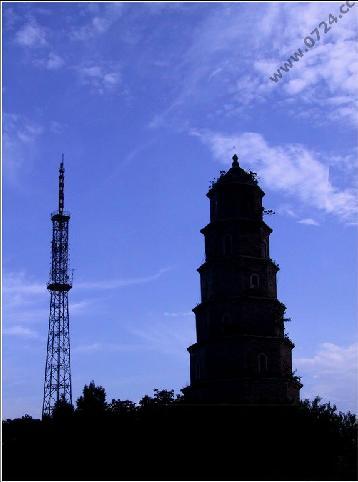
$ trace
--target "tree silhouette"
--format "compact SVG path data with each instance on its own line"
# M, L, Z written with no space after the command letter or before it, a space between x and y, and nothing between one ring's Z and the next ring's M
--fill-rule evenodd
M170 405L175 402L175 397L174 390L164 390L166 389L160 390L156 388L152 391L154 391L154 397L152 397L145 395L139 402L140 407L144 409L152 407L162 407ZM176 400L180 400L183 398L181 395L177 395Z
M81 415L94 416L99 416L104 415L107 407L106 398L106 394L105 389L101 386L96 386L93 380L92 380L89 385L85 385L83 391L83 395L78 398L76 403L77 407L77 413Z
M159 405L168 405L173 403L174 401L174 390L164 390L154 389L154 399L156 404Z
M136 407L135 403L129 400L112 399L111 403L107 405L107 411L112 415L127 415L132 414L136 412Z
M60 420L67 419L72 416L73 416L74 412L74 408L72 404L66 401L65 397L63 395L55 404L52 413L52 418L55 420Z
M32 420L32 416L30 416L30 415L26 413L23 417L22 415L22 420L28 420L26 421Z
M22 418L3 421L3 468L4 480L49 480L53 471L53 453L65 450L67 463L56 467L56 480L268 480L357 480L357 424L355 414L338 412L335 405L322 402L318 396L313 401L305 400L294 406L209 405L188 403L175 396L174 390L154 390L153 396L144 395L138 406L129 400L112 399L107 405L105 389L91 381L77 401L77 409L73 417L73 407L62 400L57 403L53 412L53 419L36 420L27 415ZM37 463L39 452L42 457L41 464Z
M143 395L145 396L139 401L139 406L143 409L147 409L151 408L155 406L155 399L147 395Z

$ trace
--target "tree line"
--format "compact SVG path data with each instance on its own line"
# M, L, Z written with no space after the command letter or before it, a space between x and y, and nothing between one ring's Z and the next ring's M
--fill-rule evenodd
M105 389L91 381L83 390L74 407L62 399L56 404L50 417L37 420L28 416L3 422L3 476L5 480L357 480L357 422L355 414L339 412L334 404L324 403L317 396L313 401L305 400L294 406L202 405L189 404L172 390L155 389L152 396L145 395L137 404L129 400L114 399L107 401Z

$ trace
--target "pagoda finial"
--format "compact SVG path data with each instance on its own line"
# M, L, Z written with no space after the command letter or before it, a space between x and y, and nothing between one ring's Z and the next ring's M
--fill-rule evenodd
M239 167L238 157L235 153L232 158L233 161L232 166L233 167Z

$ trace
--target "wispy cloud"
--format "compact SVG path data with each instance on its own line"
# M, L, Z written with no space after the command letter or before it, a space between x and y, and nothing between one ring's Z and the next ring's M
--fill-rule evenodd
M3 272L3 311L4 327L13 327L23 323L28 324L35 324L48 319L48 297L45 284L39 283L23 272Z
M317 226L319 226L319 223L313 219L311 218L305 218L298 221L297 222L301 224Z
M89 354L97 352L125 352L142 351L149 348L141 344L135 344L131 343L125 344L105 342L91 342L93 343L82 344L75 346L72 351L75 353L87 353Z
M63 67L64 67L65 63L64 59L59 55L53 52L49 52L47 55L41 58L36 59L33 61L34 65L49 70L58 70Z
M340 346L336 344L327 342L321 344L316 354L308 358L298 358L295 362L303 378L306 395L310 398L319 395L343 407L358 410L357 388L358 372L358 342L347 346Z
M62 134L66 126L57 121L53 121L55 120L49 122L49 129L51 133L56 134Z
M3 285L3 292L11 294L16 296L40 294L45 294L46 290L45 284L43 284L32 281L29 280L24 271L20 272L12 272L4 273Z
M118 64L101 62L102 63L96 63L90 62L74 67L79 77L80 81L83 85L89 86L92 92L100 94L108 93L112 93L118 90L118 88L121 84L121 76L120 69Z
M184 115L195 115L195 109L199 109L201 117L205 119L202 110L204 104L210 105L210 112L204 113L212 118L242 115L257 115L257 109L272 102L289 116L295 117L300 116L320 124L324 122L343 122L349 125L357 123L358 68L355 60L358 54L357 31L357 9L353 9L331 29L311 51L285 77L279 84L274 84L269 78L278 67L302 44L305 37L332 12L332 4L315 2L287 3L256 3L254 7L244 4L223 4L210 11L193 30L191 40L185 52L172 68L175 78L185 78L185 82L174 92L165 109L155 115L150 123L151 127L162 127L168 123L177 126L185 122ZM322 105L326 107L322 117ZM277 29L281 24L285 28Z
M141 277L106 280L90 282L78 282L76 285L77 288L82 289L96 289L103 290L116 289L129 286L141 284L145 284L156 280L160 278L164 273L169 272L171 268L161 268L158 272L151 275Z
M180 320L176 320L177 325L173 325L174 321L169 324L167 323L159 322L143 327L130 330L131 334L141 339L147 347L161 353L178 356L181 358L186 357L186 348L193 343L195 336L195 330L194 323L190 322L190 320L185 324Z
M193 316L193 312L189 311L191 312L164 312L164 316L169 317L180 317L189 316Z
M47 27L42 26L33 15L29 16L25 14L24 17L28 19L18 28L15 34L15 43L27 49L32 49L25 58L27 63L29 60L34 66L53 71L61 68L65 66L65 61L62 56L53 51L52 44L55 40L54 35L54 31ZM17 19L15 23L19 24L19 20L22 16L15 15Z
M43 133L44 129L41 125L25 117L25 116L12 113L4 113L3 120L3 159L4 177L5 181L13 185L17 184L21 168L25 166L25 161L29 161L35 150L36 146L36 142Z
M24 324L37 324L46 323L49 315L49 294L46 288L46 284L37 282L30 277L23 271L19 272L5 272L3 275L3 302L4 300L3 313L4 323L7 329L16 331L15 327ZM91 308L92 310L96 300L91 298L87 299L70 302L70 308L71 314L80 315L86 312ZM17 333L8 333L12 335Z
M49 294L44 283L40 283L32 279L23 271L21 272L4 272L3 277L4 309L4 318L7 326L11 326L23 323L37 323L42 322L48 318L48 312ZM161 269L157 272L151 275L141 277L117 279L89 282L80 282L76 283L76 290L110 290L154 282L171 269L170 267ZM77 316L93 310L98 300L91 297L92 298L70 301L70 313Z
M16 43L24 47L38 48L47 46L47 41L45 29L41 26L33 19L26 23L17 31L15 35L15 39Z
M82 15L85 19L85 24L80 26L77 25L72 31L70 35L73 40L87 41L99 35L101 35L108 31L117 20L122 16L125 5L122 3L115 2L113 3L106 3L102 4L98 3L87 4L82 10Z
M9 137L15 137L24 143L32 143L44 130L42 126L21 115L8 113L4 113L4 132L6 135L6 140L10 140Z
M258 55L254 64L254 72L260 80L260 85L265 87L261 91L267 99L276 94L281 100L287 101L287 105L301 103L300 109L294 108L287 110L295 116L299 115L308 116L320 123L330 121L347 121L356 125L358 119L357 110L358 78L358 70L355 60L358 54L357 33L357 22L358 18L356 9L352 10L333 27L327 35L322 35L320 41L316 45L285 78L281 85L270 85L269 77L296 49L302 45L303 40L309 33L332 13L332 3L298 3L294 5L272 3L267 8L268 17L267 28L263 33L260 28L256 39L258 48L264 55ZM323 120L321 106L325 102L325 115ZM277 24L285 25L285 29L277 31ZM301 22L296 22L299 17Z
M275 212L281 215L285 215L290 217L292 218L296 218L297 216L297 214L295 210L288 204L281 204L276 210Z
M8 4L3 6L3 25L4 31L6 30L10 31L13 30L21 18L17 13L11 4Z
M102 344L97 342L92 343L84 344L76 346L71 350L74 352L81 352L90 353L100 351L102 348Z
M284 94L291 98L300 99L306 109L319 107L324 98L327 108L326 117L332 120L347 120L356 124L358 119L357 110L358 78L358 71L355 60L358 54L357 35L357 22L358 18L356 9L352 9L349 14L340 20L326 35L322 35L319 43L302 59L297 67L290 72L282 86ZM272 43L280 41L273 61L272 56L268 56L266 60L255 64L256 70L265 74L267 78L276 70L278 65L302 44L302 39L332 13L332 4L311 2L307 4L296 4L294 9L287 5L271 5L270 9L275 12L276 21L288 27L281 32L277 32L273 25L270 34ZM298 15L301 20L297 22Z
M84 313L88 311L89 307L93 305L94 301L93 299L89 299L87 300L83 300L75 302L71 302L70 305L71 314L80 314Z
M19 325L15 325L8 328L4 328L2 332L3 332L3 335L8 336L27 337L34 338L38 338L38 333L31 329L30 328Z
M229 135L207 131L192 130L191 134L198 137L210 147L215 158L220 162L228 163L231 158L234 145L239 146L239 150L246 166L258 172L266 187L297 197L307 205L321 210L326 213L333 214L346 222L356 220L358 213L358 199L356 186L342 190L332 185L329 173L329 167L325 165L319 154L310 150L299 144L288 144L275 146L269 145L261 134L250 132Z

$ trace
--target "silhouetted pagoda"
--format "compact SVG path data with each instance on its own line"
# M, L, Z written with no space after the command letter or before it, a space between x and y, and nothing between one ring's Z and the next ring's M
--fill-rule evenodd
M279 267L269 256L269 237L272 230L263 220L262 198L265 194L258 185L255 173L245 171L239 166L238 157L234 154L232 166L227 172L222 171L220 177L212 183L207 195L210 200L210 223L201 230L205 238L205 261L199 268L201 283L201 303L195 307L197 342L188 348L190 355L190 386L182 390L187 401L215 403L294 403L299 401L300 381L292 372L292 350L295 346L284 332L284 319L285 307L277 298L277 288L276 277Z

